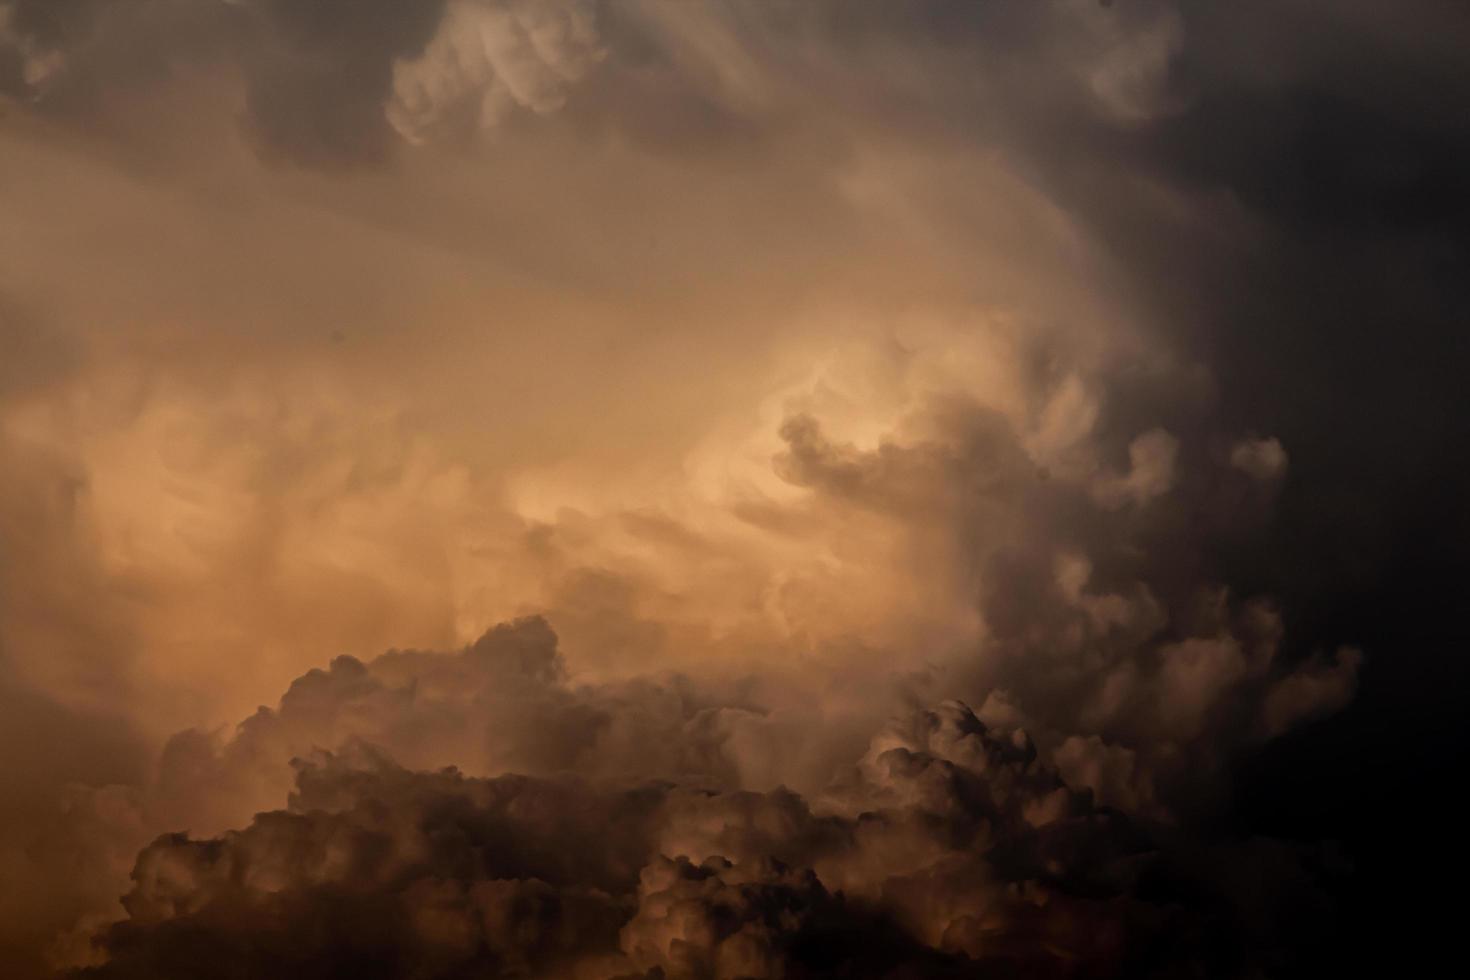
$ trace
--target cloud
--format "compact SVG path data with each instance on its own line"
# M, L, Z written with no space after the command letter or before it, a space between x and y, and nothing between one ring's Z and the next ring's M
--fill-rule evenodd
M1241 440L1231 448L1230 459L1232 465L1259 480L1266 481L1280 478L1285 473L1288 457L1280 442L1273 438Z
M415 976L425 969L574 976L630 975L659 970L672 977L809 975L836 970L875 977L900 968L975 976L997 967L1060 976L1143 963L1176 970L1208 953L1208 943L1234 934L1240 966L1280 953L1273 942L1221 923L1204 899L1150 898L1142 885L1151 874L1180 875L1171 865L1197 859L1117 813L1095 809L1037 761L1034 750L1017 739L997 739L961 704L916 714L876 740L845 793L848 810L824 814L793 794L689 790L663 782L628 785L515 776L471 780L455 770L409 772L365 745L299 762L289 809L258 814L247 828L208 840L166 834L141 851L124 905L129 915L99 940L107 961L76 975L104 977L183 972L207 977L269 968L286 977L362 966L384 976ZM1282 881L1310 890L1311 872L1283 852Z
M993 898L995 883L1031 882L934 834L973 834L975 800L1018 782L1016 835L1117 807L1189 838L1205 827L1273 831L1294 810L1315 815L1301 837L1344 835L1369 856L1394 848L1365 792L1390 816L1455 740L1419 736L1458 681L1465 485L1463 404L1466 215L1462 16L1441 2L1210 8L1176 3L571 3L0 0L0 185L12 187L0 260L0 700L23 729L2 762L28 796L0 855L41 901L7 907L5 943L35 964L46 936L110 899L138 847L163 831L213 839L284 798L294 758L366 739L415 772L456 764L468 777L668 781L659 842L603 902L579 885L419 886L420 920L373 919L415 955L533 973L613 957L619 970L812 971L813 936L873 936L864 960L941 970L998 953L1021 973L1047 943L1095 963L1159 939L1157 908L1097 920L1089 885ZM1257 841L1237 863L1195 840L1164 876L1196 908L1181 875L1244 895L1258 862L1272 883L1299 858ZM1298 768L1344 757L1374 770L1304 790ZM1226 783L1278 773L1238 795L1278 808L1258 826L1226 804ZM1204 918L1261 938L1234 898ZM953 708L917 709L955 698L977 706L983 753ZM868 755L870 735L897 712L894 756ZM35 733L68 750L53 768L26 755ZM1413 763L1377 739L1401 731ZM999 776L964 776L982 753ZM583 928L597 947L561 954ZM127 765L99 765L117 739Z
M584 76L601 57L592 5L575 0L559 4L498 3L487 0L449 0L435 35L419 54L394 61L392 91L386 110L389 122L409 141L420 141L436 127L448 125L456 111L481 128L494 127L512 108L521 107L539 113L554 111L564 103L564 89Z
M245 957L267 955L306 965L372 953L370 949L316 947L350 924L326 919L319 940L280 932L285 921L317 922L309 904L347 902L335 915L392 915L370 923L373 938L412 960L522 964L502 969L559 970L582 956L680 975L780 973L803 957L822 957L834 934L880 927L891 963L988 961L998 946L1025 960L1028 930L1059 928L1083 959L1123 954L1086 945L1072 915L1093 915L1086 903L1047 926L1050 891L1074 857L1086 878L1113 874L1088 863L1134 839L1168 810L1156 792L1158 744L1136 751L1093 734L1062 737L1044 727L1045 746L987 703L990 725L957 700L900 716L872 735L822 731L791 707L800 693L748 682L732 686L680 678L577 685L568 676L546 621L529 619L497 627L455 654L395 650L365 663L345 656L296 680L274 710L262 708L227 739L189 730L170 739L144 792L78 791L58 842L94 848L89 873L97 883L119 880L117 861L153 831L188 827L219 839L171 831L138 855L125 923L110 927L100 948L85 940L102 907L84 919L58 955L74 964L96 960L100 972L198 968L195 951L223 943ZM1236 684L1241 653L1232 645L1197 641L1165 655L1157 686L1159 724L1164 735L1195 735ZM1260 708L1269 736L1309 713L1341 706L1356 660L1278 681ZM439 820L450 820L484 868L439 853ZM264 813L244 832L227 829L247 814L269 810L290 793L290 814ZM810 770L801 753L826 739L829 769ZM622 943L597 945L578 923L585 916ZM1098 807L1123 807L1143 821L1116 840L1123 812ZM273 953L255 948L250 931L271 930ZM180 929L189 938L178 961L171 937ZM808 779L805 797L779 783ZM1045 885L1016 885L1020 871ZM466 804L495 812L465 816ZM942 900L932 887L959 890Z
M515 105L543 113L559 106L563 87L579 79L598 59L593 5L576 0L556 7L498 0L419 0L359 3L347 8L330 2L130 0L115 4L86 2L51 5L16 0L0 6L0 50L10 67L1 77L7 89L42 107L100 110L118 91L148 85L193 63L224 65L239 77L246 133L266 157L314 166L373 163L386 159L399 135L417 142L433 131L454 131L460 106L469 105L468 124L494 125ZM142 56L144 44L152 48L151 63Z
M382 109L392 90L394 59L416 56L432 38L445 9L441 0L413 0L407 3L373 1L348 7L324 2L291 3L278 0L261 0L240 7L248 15L247 29L252 35L240 55L246 80L246 103L250 127L267 151L319 164L380 158L388 151L391 130Z
M980 387L944 345L857 344L852 365L829 365L771 398L776 432L755 428L753 469L708 495L682 480L661 509L599 502L537 521L493 508L457 510L473 494L465 479L389 444L378 469L370 456L319 452L307 458L314 519L303 540L323 554L358 548L356 532L337 536L332 520L413 513L428 498L466 530L460 545L496 544L453 560L464 573L502 581L515 603L546 612L500 625L449 652L403 649L366 659L346 655L296 677L274 708L262 708L231 729L190 729L167 738L153 773L132 787L82 789L69 799L76 816L57 836L84 835L90 881L120 881L124 858L153 833L187 830L210 837L278 804L291 787L291 760L365 741L418 772L454 765L471 776L667 781L683 793L669 803L657 853L812 868L830 894L875 896L913 854L944 855L913 809L955 820L951 833L973 836L986 819L1033 827L1078 815L1100 799L1152 819L1179 820L1197 796L1215 793L1224 761L1347 699L1314 694L1320 667L1278 659L1284 629L1268 603L1239 601L1200 571L1177 572L1209 534L1231 535L1258 515L1214 506L1214 476L1235 471L1209 447L1220 437L1197 431L1193 444L1099 411L1060 444L1043 437L1081 369L1043 380L1026 379L1019 356L992 337L987 375L1006 384ZM895 916L942 956L978 956L986 924L964 924L972 896ZM819 799L847 820L890 807L901 817L865 826L860 843L829 858L770 838L764 822L805 843L844 829L812 814ZM221 519L240 518L244 486L274 479L236 439L223 461ZM884 717L950 695L981 705L989 731L961 705L919 714L867 744ZM768 949L749 936L730 948L735 962L782 961L785 939ZM185 539L174 555L163 538L148 541L158 560L193 562L199 546ZM669 943L650 939L643 967L680 962ZM1345 661L1325 687L1350 692L1357 663ZM1097 381L1096 405L1129 391ZM1129 489L1120 503L1097 492L1112 480ZM193 541L209 542L213 532L207 507ZM861 775L846 786L828 783L855 763ZM105 915L105 902L76 910ZM1127 458L1126 478L1109 461Z
M1350 702L1356 689L1358 670L1362 662L1362 653L1352 648L1344 648L1331 658L1315 658L1300 670L1277 681L1270 690L1262 707L1262 724L1269 735L1279 734L1303 720L1340 710Z
M1105 505L1118 506L1126 502L1143 504L1167 492L1173 486L1178 441L1164 430L1154 430L1136 437L1129 445L1130 470L1124 475L1103 476L1093 492Z

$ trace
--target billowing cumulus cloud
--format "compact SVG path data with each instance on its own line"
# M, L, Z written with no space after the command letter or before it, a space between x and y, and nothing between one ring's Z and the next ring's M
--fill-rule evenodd
M1451 2L1228 5L1145 0L1014 2L451 0L0 0L0 774L19 800L1 815L0 955L24 979L66 967L106 977L350 973L388 976L1291 975L1352 963L1381 925L1384 868L1431 868L1418 799L1449 770L1464 631L1466 290L1465 20Z
M513 776L470 780L455 769L411 773L364 745L298 762L289 809L258 814L248 827L210 840L165 834L140 852L123 905L129 915L97 940L107 961L77 976L232 975L270 970L296 977L354 969L384 977L476 971L495 975L729 977L844 975L992 975L995 970L1059 977L1192 970L1213 959L1212 943L1230 942L1230 967L1244 971L1283 956L1282 937L1246 927L1234 897L1189 866L1210 859L1186 852L1116 811L1098 809L1041 763L1025 735L994 736L963 704L917 712L877 738L831 802L809 802L783 788L765 793L683 788L666 782L620 784ZM1244 850L1233 857L1277 886L1312 895L1310 856ZM1294 929L1322 928L1309 919Z
M530 619L497 627L457 654L393 651L365 663L345 656L294 681L275 710L262 708L226 739L191 730L172 737L142 792L77 794L56 846L91 851L93 874L121 884L124 858L162 828L184 827L219 839L168 833L140 851L123 922L90 935L105 915L97 908L57 949L64 963L96 962L103 975L210 970L211 949L232 948L229 970L260 955L309 971L375 958L386 975L407 975L445 959L440 968L607 975L612 963L681 976L784 975L855 954L865 929L885 929L883 969L929 961L962 972L1004 961L1045 972L1115 970L1131 958L1160 956L1117 905L1139 871L1178 832L1147 829L1167 813L1152 793L1154 759L1091 734L1069 736L1048 750L1008 716L985 723L961 701L906 712L870 732L821 733L812 704L790 707L791 690L771 702L758 682L702 685L684 677L582 685L569 676L547 623ZM1190 651L1168 651L1153 697L1163 726L1199 725L1209 700L1230 694L1229 646L1198 641ZM1333 669L1313 668L1278 682L1261 708L1273 735L1304 713L1340 708L1354 661ZM820 782L791 741L830 742ZM338 945L340 930L362 931L369 946ZM1144 920L1181 914L1171 907L1137 912ZM251 813L262 813L243 831L227 829ZM258 929L274 935L267 948L254 945ZM357 914L391 917L351 925Z

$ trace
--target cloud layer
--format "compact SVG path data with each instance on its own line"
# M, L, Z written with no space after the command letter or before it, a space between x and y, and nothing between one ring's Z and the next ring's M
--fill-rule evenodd
M753 679L731 691L709 690L683 677L588 686L570 683L546 622L535 618L497 627L459 653L390 652L366 664L347 656L297 679L275 710L261 709L224 742L190 730L166 745L153 781L139 796L99 790L76 799L60 845L102 859L131 854L152 827L224 828L256 811L250 826L210 839L169 832L141 850L132 868L126 920L90 937L91 918L57 950L68 963L98 962L85 975L116 976L364 969L389 977L481 969L508 975L787 976L836 970L882 976L898 968L973 973L998 969L1063 976L1175 971L1212 959L1211 944L1233 943L1240 964L1299 955L1318 935L1277 935L1278 922L1248 922L1229 881L1211 881L1210 862L1244 861L1330 922L1331 859L1276 844L1251 845L1228 857L1153 819L1152 758L1078 734L1043 752L998 693L987 702L989 725L960 701L902 713L873 736L822 732L810 709L770 708ZM1336 704L1330 676L1295 674L1274 688L1264 708L1271 723ZM785 785L813 775L799 757L826 737L830 771L803 796ZM1194 692L1200 655L1173 652ZM468 778L447 759L476 772L517 774Z
M23 978L84 961L106 976L198 975L205 970L555 975L1058 974L1298 973L1332 904L1348 905L1343 936L1375 933L1383 867L1437 867L1414 800L1457 759L1466 520L1466 257L1465 18L1451 1L1214 7L1161 0L1003 2L463 0L0 0L0 582L0 774L21 792L0 822L1 944ZM1333 837L1359 871L1341 879Z
M850 777L817 805L783 789L763 793L684 788L664 781L624 786L517 776L470 780L454 769L414 773L364 745L299 763L289 810L259 814L248 827L213 840L166 834L141 851L124 904L129 916L99 940L108 962L79 976L232 975L268 970L291 977L356 970L385 977L486 972L494 975L691 977L989 975L999 971L1031 976L1174 975L1191 970L1290 965L1291 947L1324 921L1297 920L1289 943L1272 921L1199 867L1228 860L1283 902L1324 915L1325 902L1311 884L1324 870L1282 846L1243 847L1228 855L1184 852L1115 811L1097 809L1041 762L1024 734L995 735L964 705L953 702L905 718L876 738Z

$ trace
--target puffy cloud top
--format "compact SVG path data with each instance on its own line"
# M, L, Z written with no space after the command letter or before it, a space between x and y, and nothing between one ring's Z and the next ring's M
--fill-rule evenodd
M783 790L761 793L685 789L667 782L628 784L507 776L473 780L453 769L413 773L363 744L300 761L289 809L259 814L247 828L210 839L166 834L141 851L124 904L129 916L99 939L108 961L76 974L89 977L278 975L307 977L353 970L370 976L493 975L717 977L991 975L998 970L1041 976L1169 975L1199 967L1226 941L1237 968L1275 961L1284 937L1252 932L1230 895L1192 866L1213 859L1068 789L1021 734L997 739L963 704L951 703L897 722L877 738L830 811ZM1243 849L1235 858L1311 898L1310 858Z

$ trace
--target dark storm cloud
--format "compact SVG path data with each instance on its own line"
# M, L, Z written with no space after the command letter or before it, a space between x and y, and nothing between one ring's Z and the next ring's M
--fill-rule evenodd
M345 656L296 680L275 710L261 709L227 741L188 731L170 741L147 792L125 801L105 791L74 799L74 829L93 847L156 827L228 826L234 814L290 803L218 838L170 832L141 850L123 906L128 917L91 940L82 931L65 951L69 962L96 962L79 977L317 975L353 970L388 977L481 970L497 975L726 977L830 975L946 975L1105 976L1299 962L1331 923L1330 889L1342 871L1329 852L1274 843L1214 844L1136 813L1155 807L1137 780L1153 762L1115 742L1071 736L1055 750L1056 769L1005 703L987 702L988 724L959 701L912 711L887 723L822 790L742 790L740 768L774 718L677 678L590 687L570 685L546 622L530 619L498 627L458 653L391 652L366 663ZM1305 701L1318 707L1326 670L1291 676L1267 710L1289 721ZM490 773L510 768L533 774L470 779L443 763L453 758ZM1260 913L1261 889L1290 916ZM776 739L813 738L811 731L775 729ZM402 769L383 747L423 768Z
M1265 536L1217 543L1206 557L1229 581L1279 597L1293 658L1337 641L1363 645L1367 658L1360 697L1348 712L1265 749L1252 759L1237 787L1240 826L1348 840L1359 864L1351 954L1397 957L1369 936L1383 927L1434 943L1436 912L1385 911L1379 896L1385 881L1415 891L1422 861L1406 858L1396 841L1422 841L1425 862L1451 828L1398 806L1422 780L1457 763L1467 743L1462 711L1447 692L1464 690L1470 530L1463 501L1470 497L1470 401L1463 380L1470 367L1470 287L1463 272L1470 257L1470 143L1464 121L1470 114L1470 23L1459 4L1432 2L1244 5L1180 4L1185 39L1171 71L1184 100L1175 112L1131 129L1112 131L1075 112L1038 112L1033 137L1022 145L1053 196L1111 243L1152 320L1208 361L1223 393L1213 414L1241 429L1269 429L1291 452L1290 468ZM1305 767L1321 774L1309 788L1292 775Z
M177 734L164 747L148 806L150 825L225 827L243 813L276 806L291 784L290 760L320 747L333 748L358 738L383 747L401 761L422 769L456 764L472 772L581 773L605 777L661 777L716 785L736 782L735 758L726 743L740 726L761 724L759 713L697 689L680 677L604 685L572 684L564 673L555 635L542 618L536 617L496 627L459 652L392 651L365 663L349 656L336 658L327 670L313 670L294 681L275 709L261 708L226 739L193 729Z
M887 440L869 452L828 440L813 417L794 417L781 429L788 448L775 462L784 478L819 492L831 508L855 507L887 516L916 531L928 573L950 568L982 611L987 630L983 657L961 658L949 683L982 701L981 715L1038 735L1070 775L1115 801L1139 808L1162 802L1170 809L1214 803L1220 762L1293 724L1337 711L1352 697L1361 655L1351 648L1297 667L1284 652L1284 628L1276 604L1259 596L1235 596L1215 578L1211 553L1225 542L1259 534L1287 461L1281 446L1247 439L1235 444L1196 422L1185 445L1160 428L1120 439L1107 419L1092 436L1101 446L1126 445L1119 461L1077 478L1037 465L1008 421L979 406L952 403L924 408L931 416L926 441ZM1127 398L1128 384L1113 384L1111 394Z
M491 975L719 977L953 975L1097 976L1174 975L1203 965L1237 971L1294 963L1278 917L1258 915L1256 889L1271 890L1296 913L1294 941L1298 944L1326 922L1316 883L1326 871L1312 856L1281 847L1242 847L1228 856L1183 845L1069 791L1022 737L995 736L963 705L951 704L906 718L880 737L840 792L852 815L819 816L795 794L691 791L661 782L630 787L510 776L484 780L401 769L365 745L299 763L289 810L260 814L247 828L212 840L164 835L139 854L124 920L99 940L110 961L75 975L100 978L246 975L399 977L484 972Z
M1067 974L1046 950L1066 950L1082 968L1136 975L1201 962L1301 974L1281 926L1322 912L1309 861L1284 844L1188 845L1095 803L1183 819L1182 835L1270 830L1311 841L1340 835L1365 867L1436 867L1415 801L1459 761L1466 640L1470 411L1466 400L1470 161L1467 18L1455 3L1014 3L616 4L601 9L596 35L514 73L461 71L444 3L0 3L0 88L51 117L89 126L117 93L154 86L183 64L229 65L243 80L245 124L263 155L323 166L383 159L398 139L459 138L515 107L564 112L580 135L627 137L657 157L797 160L803 188L819 186L862 145L962 154L996 155L1106 255L1099 277L1175 361L1162 372L1117 353L1102 367L1080 460L1042 447L989 409L935 400L926 429L860 448L828 434L819 415L791 416L777 472L830 510L917 530L922 575L953 573L986 626L986 654L951 675L989 729L956 710L922 715L848 787L852 811L819 817L812 793L740 792L742 760L789 735L758 704L670 679L586 688L567 676L545 624L520 623L455 654L401 653L314 670L229 738L186 732L168 746L156 784L130 804L144 827L241 824L240 805L277 806L295 755L365 737L408 765L670 779L637 791L538 779L483 782L366 762L355 776L337 760L303 769L296 808L217 839L164 838L144 852L126 923L107 933L105 976L194 975L233 962L275 972L495 970L545 973L611 956L617 970L721 975L898 967ZM86 582L91 567L75 541L34 530L69 526L67 467L0 442L6 461L40 474L38 494L6 486L5 542L36 543L2 566L7 587L32 556L59 581ZM110 722L24 694L14 702L39 726L111 733ZM917 220L944 231L982 216L940 180ZM515 814L592 812L607 853L583 853L583 825L532 826ZM1351 937L1369 937L1384 891L1360 874ZM1039 388L1065 409L1067 360L1038 353ZM926 724L975 749L962 764L933 751ZM68 628L84 638L111 637L107 607ZM1222 816L1217 791L1235 774L1244 804ZM26 355L41 374L69 355L41 344ZM819 960L860 934L859 966ZM580 579L588 596L625 581L596 570ZM662 634L638 620L627 645L655 645ZM0 364L0 396L33 376ZM395 88L395 63L416 65L407 96ZM1060 284L1077 271L1049 256L1045 275ZM1012 784L1025 804L994 805ZM802 523L772 509L771 527Z

